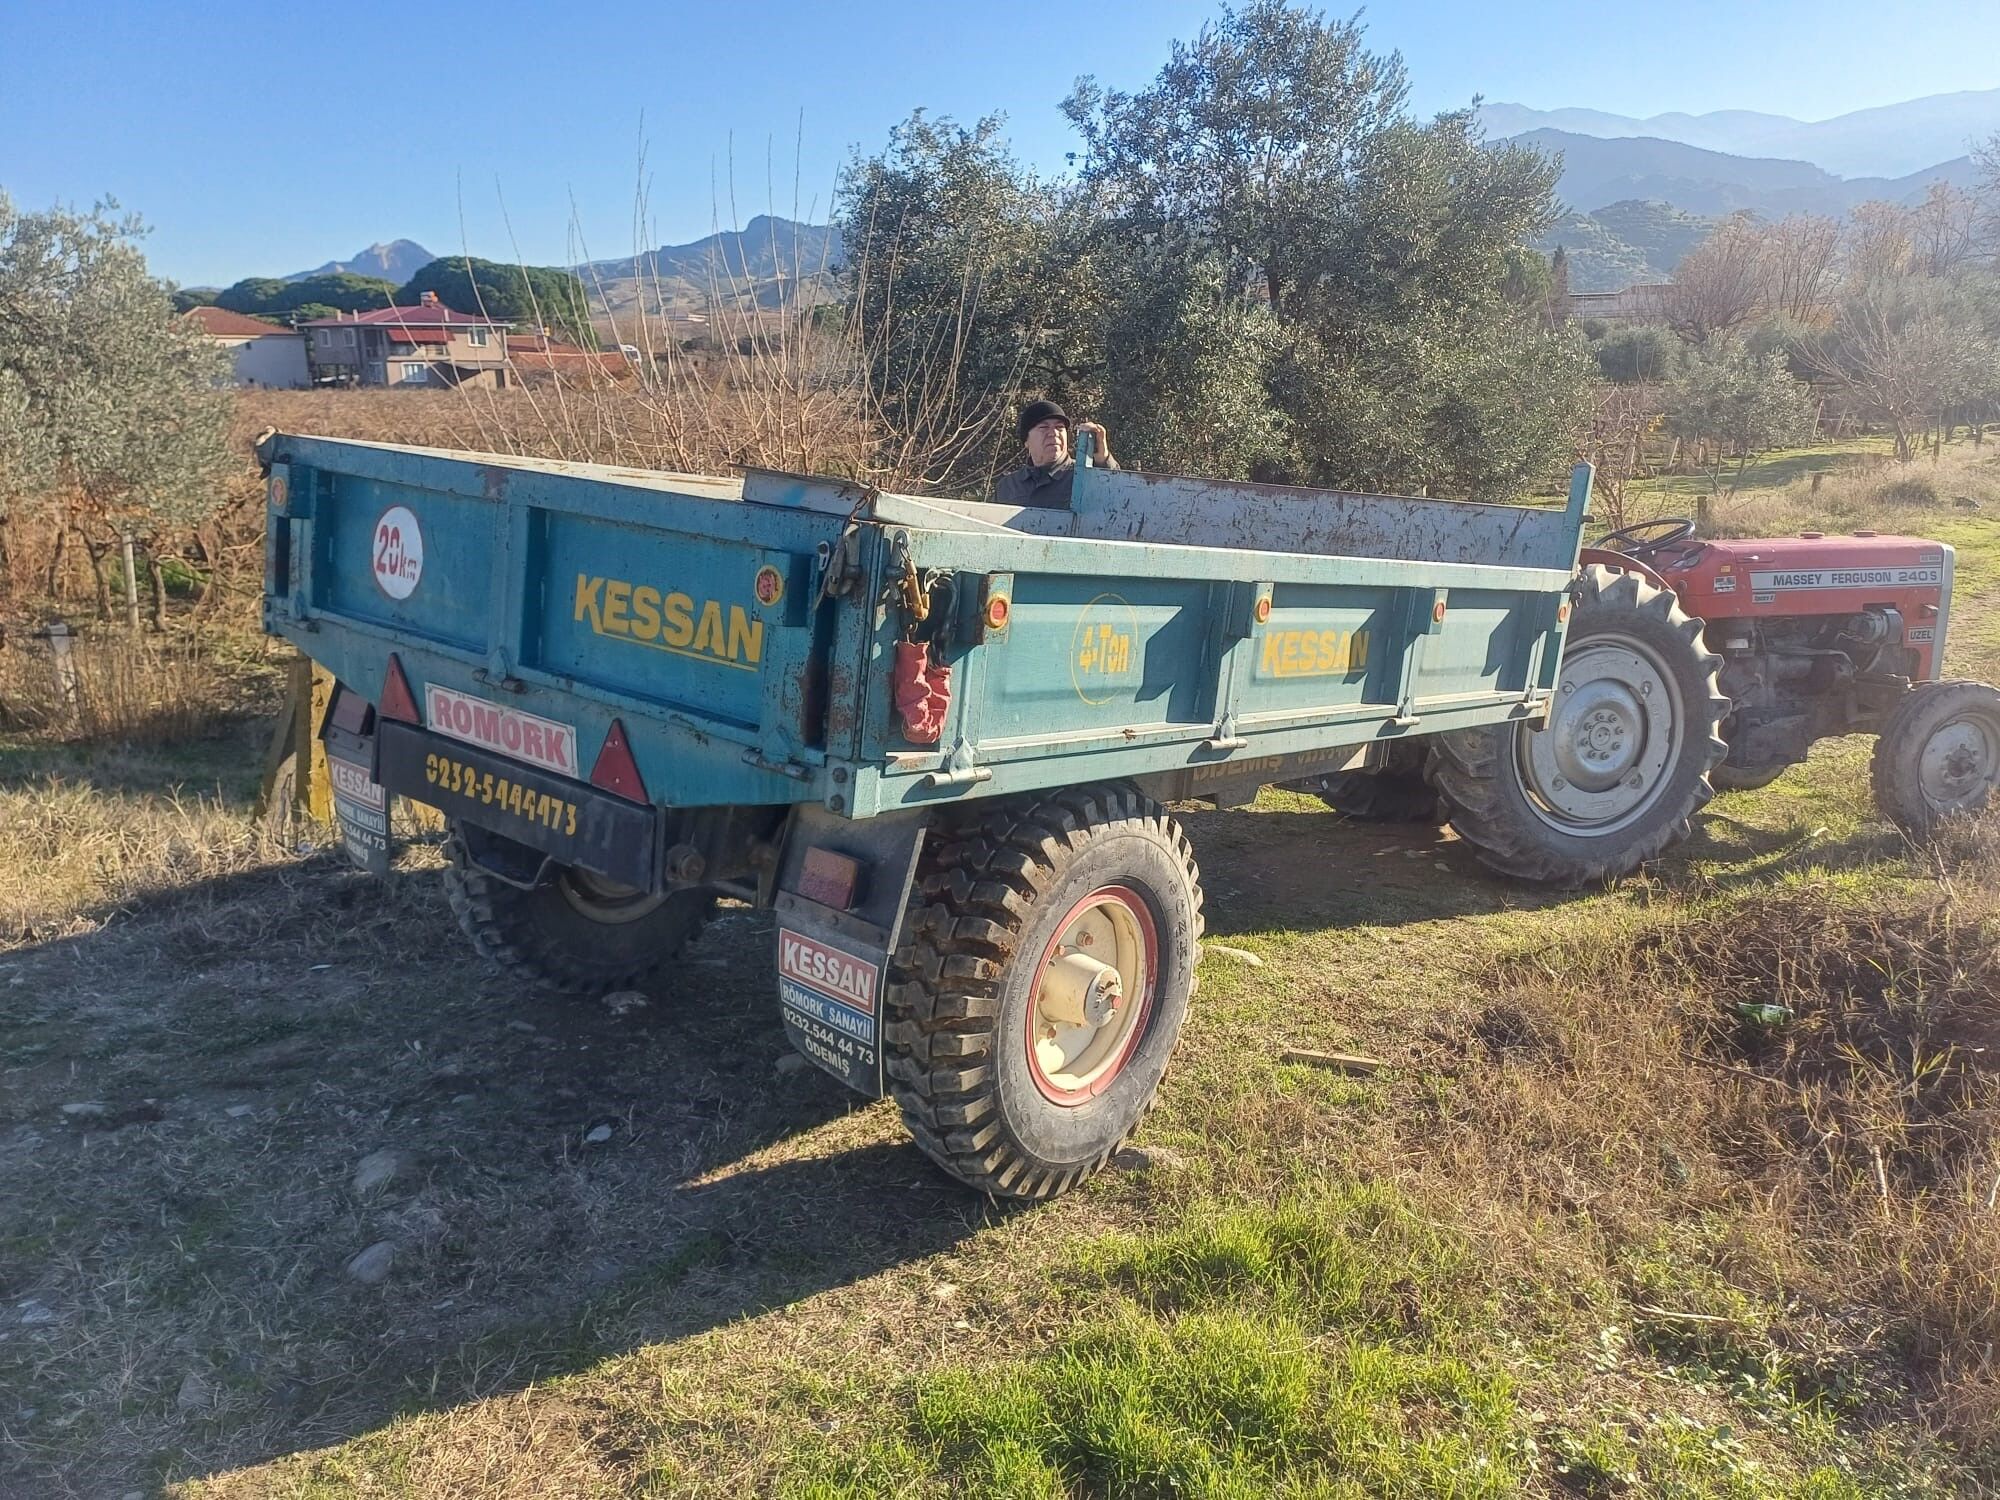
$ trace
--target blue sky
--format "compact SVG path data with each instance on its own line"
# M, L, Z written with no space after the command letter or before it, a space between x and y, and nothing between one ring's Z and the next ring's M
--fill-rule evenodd
M1050 169L1074 143L1056 107L1079 73L1130 88L1153 75L1173 38L1192 36L1220 7L1190 0L1082 0L1046 7L911 0L762 0L746 5L608 1L558 6L511 0L325 6L0 0L0 186L26 208L112 195L154 226L147 249L156 271L190 285L303 269L385 238L412 237L436 252L570 261L573 201L593 257L632 253L642 119L650 183L645 243L682 242L771 208L822 218L838 168L852 146L878 147L890 126L917 106L963 119L1002 110L1021 156ZM1543 107L1587 106L1631 115L1747 107L1811 120L1931 93L2000 86L2000 2L1881 4L1879 0L1662 0L1662 4L1406 0L1374 5L1365 16L1372 46L1404 53L1423 113L1486 98ZM425 103L446 88L454 103L440 111Z

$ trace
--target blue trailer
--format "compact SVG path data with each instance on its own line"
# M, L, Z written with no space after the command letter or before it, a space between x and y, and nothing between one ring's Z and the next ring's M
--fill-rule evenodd
M896 495L853 483L764 471L723 479L275 434L259 448L269 479L265 623L338 678L323 728L344 839L360 864L386 871L391 798L413 798L445 814L451 904L480 951L558 989L593 992L657 982L723 895L775 911L780 1014L803 1054L864 1094L893 1093L922 1148L957 1178L1001 1196L1051 1196L1102 1166L1152 1102L1194 990L1203 903L1194 852L1166 804L1196 799L1241 806L1263 785L1338 770L1386 775L1416 757L1454 827L1498 871L1569 883L1623 873L1684 835L1721 749L1714 659L1670 593L1611 559L1578 565L1591 476L1579 466L1563 509L1331 493L1080 468L1069 510L1037 510Z

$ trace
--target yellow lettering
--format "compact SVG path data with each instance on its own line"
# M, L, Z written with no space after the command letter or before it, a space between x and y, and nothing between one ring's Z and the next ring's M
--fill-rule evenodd
M1267 632L1264 638L1261 667L1264 673L1279 674L1279 658L1281 646L1282 632Z
M1340 642L1340 632L1335 629L1319 632L1316 643L1317 649L1312 670L1317 673L1328 673L1334 670L1337 650Z
M580 574L577 578L574 617L578 621L589 620L593 630L601 632L599 596L604 579Z
M1354 632L1349 643L1348 668L1349 672L1365 670L1368 653L1368 634L1366 630Z
M661 638L668 645L679 648L687 647L694 636L693 603L691 597L683 593L672 593L665 596L662 607L665 623Z
M707 600L703 604L699 622L692 646L693 650L713 655L726 657L727 648L720 607L715 600Z
M728 656L733 660L760 663L763 626L762 620L752 620L743 606L731 605L729 620Z
M661 595L654 587L642 585L634 588L631 599L632 621L630 633L640 640L652 641L658 637L660 626L659 608Z
M605 583L602 613L602 632L609 634L628 634L630 627L627 611L631 596L632 586L627 581L611 580Z

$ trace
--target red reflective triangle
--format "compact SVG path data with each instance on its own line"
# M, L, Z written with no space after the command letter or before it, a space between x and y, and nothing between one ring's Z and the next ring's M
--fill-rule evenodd
M614 720L606 736L589 778L591 784L625 798L642 803L648 800L640 774L619 720Z
M380 701L377 707L378 716L420 725L422 721L412 693L398 657L392 653L389 659Z

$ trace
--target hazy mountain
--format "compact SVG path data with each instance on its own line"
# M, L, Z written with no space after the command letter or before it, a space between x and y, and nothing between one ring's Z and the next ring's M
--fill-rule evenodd
M666 245L632 258L594 262L580 270L588 281L592 273L607 280L640 276L705 283L712 278L726 287L730 282L814 277L832 266L838 257L838 233L832 226L807 224L780 217L757 215L740 231L721 231L685 245Z
M1508 137L1545 129L1603 138L1649 137L1739 156L1778 158L1806 162L1839 176L1903 177L1938 162L1966 155L1974 143L2000 133L2000 88L1923 97L1892 105L1859 110L1814 123L1742 109L1699 114L1669 113L1642 119L1588 109L1539 110L1513 103L1482 104L1479 117L1492 137Z
M400 286L410 280L415 273L437 257L416 242L404 238L370 245L347 260L329 262L314 269L298 272L279 279L296 282L314 276L345 272L388 280Z
M1609 203L1652 199L1689 213L1716 217L1745 209L1770 218L1801 211L1841 216L1860 202L1881 199L1899 202L1918 201L1936 179L1967 188L1977 179L1969 158L1960 156L1899 177L1839 177L1805 161L1733 155L1651 137L1605 138L1543 127L1514 137L1515 141L1561 156L1564 167L1557 194L1570 209L1589 213Z

